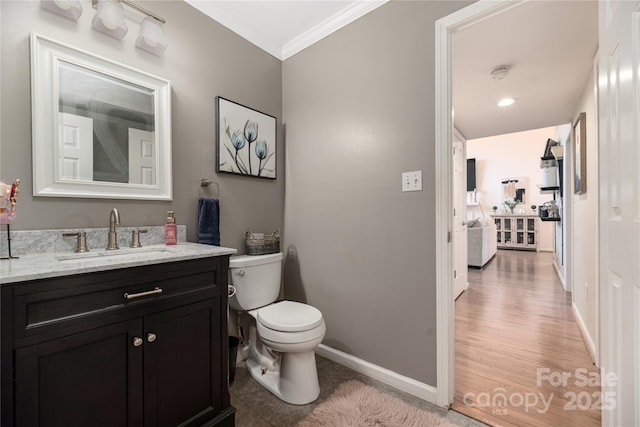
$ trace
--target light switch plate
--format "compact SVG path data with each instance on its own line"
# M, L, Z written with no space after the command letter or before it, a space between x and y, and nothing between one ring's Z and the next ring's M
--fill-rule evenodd
M402 175L402 192L413 191L422 191L422 171L413 171L409 172L404 172Z

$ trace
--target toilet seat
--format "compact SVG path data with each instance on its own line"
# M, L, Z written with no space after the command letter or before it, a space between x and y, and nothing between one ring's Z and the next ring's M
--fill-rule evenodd
M259 322L257 322L257 332L261 340L273 349L280 351L293 351L293 349L285 350L275 346L284 345L300 345L305 347L300 347L298 348L308 350L320 343L326 332L326 326L323 319L320 324L313 329L295 332L287 332L279 331L267 328ZM307 349L305 343L308 343L318 341L313 346Z
M257 333L264 342L287 344L301 344L323 338L326 331L326 326L324 320L320 311L314 307L304 304L291 301L283 301L248 312L256 319Z
M291 301L282 301L262 308L258 309L256 318L259 324L271 330L283 332L296 332L307 331L315 328L323 323L322 313L313 306Z

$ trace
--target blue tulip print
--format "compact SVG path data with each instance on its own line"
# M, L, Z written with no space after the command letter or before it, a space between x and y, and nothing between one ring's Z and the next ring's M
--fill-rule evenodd
M229 172L260 177L275 178L275 118L257 112L253 117L246 112L251 110L220 98L220 108L228 108L227 114L220 109L220 141L218 166L220 171ZM224 107L229 103L230 107Z
M253 121L247 120L244 127L244 139L248 142L249 146L249 152L251 147L251 143L252 143L257 139L258 131L258 124ZM249 174L252 174L251 161L251 157L249 153ZM260 175L258 172L258 176Z
M241 131L237 130L231 136L231 140L232 144L235 149L235 153L234 160L237 166L239 165L238 160L238 153L245 145L245 140Z
M265 140L261 140L256 143L255 152L256 156L260 159L259 166L259 171L258 175L259 177L264 168L263 165L263 160L265 165L274 153L269 154L268 150L268 146Z

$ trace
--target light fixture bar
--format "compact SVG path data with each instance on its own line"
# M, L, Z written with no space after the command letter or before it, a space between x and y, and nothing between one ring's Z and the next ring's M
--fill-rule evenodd
M118 2L126 5L152 18L162 23L166 23L165 19L146 9L136 4L129 0L115 0ZM92 4L93 8L97 8L98 0L92 0Z

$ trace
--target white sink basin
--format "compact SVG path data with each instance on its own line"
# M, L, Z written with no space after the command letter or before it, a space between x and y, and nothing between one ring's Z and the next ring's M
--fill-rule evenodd
M175 253L172 249L164 248L130 248L115 250L111 250L91 251L83 253L66 254L56 257L59 262L66 263L73 263L100 262L120 260L128 260L137 261L168 257Z

